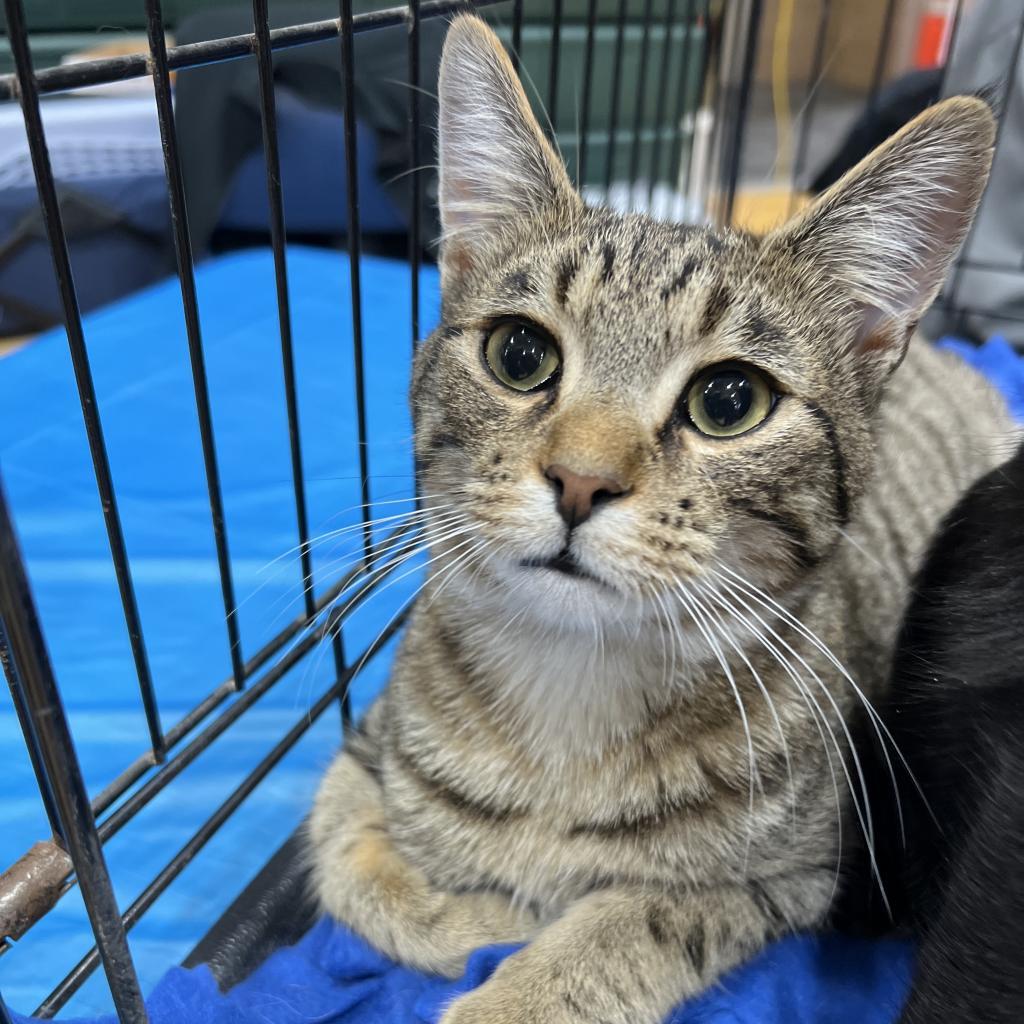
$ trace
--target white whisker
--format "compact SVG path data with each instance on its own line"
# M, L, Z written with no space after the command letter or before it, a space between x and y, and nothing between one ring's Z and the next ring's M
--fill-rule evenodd
M379 593L429 564L435 559L428 560L422 567L418 565L390 580L382 588L366 582L376 573L383 577L426 550L431 544L444 542L468 532L472 527L460 525L443 531L440 536L427 534L415 544L411 542L395 560L382 566L377 561L368 569L351 580L350 586L358 588L341 609L337 609L338 602L349 592L349 588L341 592L327 605L299 632L293 641L292 648L312 629L317 628L322 619L337 619L341 621L355 602L374 593Z
M373 549L371 560L348 584L353 585L362 577L374 572L381 561L417 544L422 543L421 530L449 526L458 521L461 516L461 512L455 511L439 516L435 522L410 522L398 528L398 536L392 535ZM365 561L365 556L360 547L356 552L350 551L344 555L330 560L317 568L318 578L333 580L344 575L344 571ZM305 589L295 593L283 594L276 600L269 610L273 616L271 623L276 624L288 610L303 601ZM268 580L246 598L251 598L270 581Z
M694 623L705 639L723 670L732 690L743 727L746 740L749 765L748 779L749 787L749 805L747 858L752 841L752 829L755 779L758 787L763 791L756 765L756 760L751 730L744 703L731 668L720 647L702 621L703 613L698 610L695 603L678 579L676 592Z
M848 787L852 794L853 784L841 748L830 723L814 696L794 670L790 662L775 645L771 643L755 625L729 602L728 597L708 588L708 593L730 614L741 622L782 667L789 677L810 714L819 736L828 766L834 795L837 827L837 863L833 886L833 898L838 887L842 860L843 838L843 824L842 803L835 768L825 735L826 730L838 757Z
M869 855L887 911L892 913L883 885L876 859L874 831L867 783L861 760L842 711L831 692L818 674L799 653L766 622L743 598L737 587L730 586L733 596L804 668L818 685L836 714L846 740L858 779L863 801L863 808L856 797L855 790L851 787L851 797L867 841ZM717 573L725 586L730 584L726 578Z
M433 556L421 565L416 565L402 573L389 579L384 585L361 589L337 612L332 611L327 621L333 621L333 625L329 626L321 640L321 646L325 638L332 637L342 629L348 612L354 603L363 599L367 602L417 572L424 571L432 564L474 542L475 538L470 537L451 548ZM390 571L414 557L417 552L404 556L390 567ZM429 574L415 592L417 596L431 579ZM323 649L318 656L314 668L318 667L323 655ZM470 531L472 527L467 527L455 536ZM440 542L436 538L429 543Z
M898 756L909 778L915 787L933 821L941 831L941 826L931 807L921 786L886 724L860 687L831 650L816 634L783 606L752 584L742 578L722 563L717 564L746 589L749 596L764 607L775 610L822 653L836 668L852 688L873 726L888 769L894 793L902 839L905 844L905 834L901 800L894 769L888 750L886 739Z
M714 626L717 632L732 648L743 662L766 702L780 740L786 765L789 787L791 812L793 816L793 828L795 833L796 826L795 813L795 786L788 744L783 726L775 705L768 690L757 671L743 650L729 634L722 614L713 608L705 605L705 612L715 616ZM693 581L698 593L714 599L716 596L711 589L701 585L698 581Z

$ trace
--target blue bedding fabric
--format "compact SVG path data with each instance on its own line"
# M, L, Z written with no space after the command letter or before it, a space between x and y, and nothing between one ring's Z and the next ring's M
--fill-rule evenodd
M454 982L427 976L394 965L349 932L322 919L297 945L277 952L246 980L224 995L219 992L212 974L205 966L192 970L174 969L160 982L148 1001L151 1024L434 1024L456 996L485 982L500 961L518 947L491 947L472 954L463 977ZM836 936L804 937L784 939L720 981L714 988L671 1015L667 1024L888 1024L894 1019L907 988L912 958L910 947L901 942L856 940ZM94 1024L117 1024L113 1016L97 1020ZM29 1019L14 1015L14 1024L28 1024Z
M164 726L171 724L229 672L177 282L171 280L87 317L86 334ZM343 929L322 920L296 947L279 951L238 988L221 995L207 969L162 971L185 955L200 933L298 822L337 739L337 716L312 728L308 748L292 752L247 804L264 794L253 815L237 814L203 853L202 870L184 874L131 933L132 949L147 990L152 1024L329 1024L431 1024L455 995L482 982L509 949L480 950L458 983L422 976L386 961ZM87 781L94 793L138 753L145 732L62 331L0 362L0 464ZM244 648L248 655L302 606L296 559L276 561L295 541L271 253L257 250L212 260L196 275ZM800 935L776 944L671 1017L672 1024L868 1024L892 1021L905 994L913 953L907 944ZM306 479L314 531L358 523L347 261L344 255L295 248L289 261ZM121 907L126 906L252 762L279 737L331 677L327 659L315 660L271 692L105 849ZM411 491L408 413L404 397L408 376L408 266L366 257L363 267L364 339L373 498L379 502L407 499ZM0 961L0 986L10 1004L32 1007L61 968L71 968L90 940L75 890ZM29 769L15 757L0 808L0 863L7 865L46 832ZM1024 420L1024 360L996 338L978 349L953 340L946 343L996 381ZM380 631L415 580L399 583L345 633L354 652ZM68 1010L70 1018L109 1021L99 971ZM386 656L362 673L353 696L356 714L370 701L386 675ZM317 549L318 590L345 564L334 544ZM436 271L423 269L423 324L437 322ZM0 740L13 752L21 745L13 715L0 700ZM409 506L379 506L378 515Z

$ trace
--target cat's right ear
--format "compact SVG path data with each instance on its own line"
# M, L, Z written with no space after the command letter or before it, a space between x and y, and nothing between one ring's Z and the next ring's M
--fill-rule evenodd
M480 18L464 15L454 19L447 35L440 67L439 90L439 201L442 231L441 250L442 277L449 280L470 268L509 220L537 214L546 204L582 205L561 162L538 125L522 87L500 40Z

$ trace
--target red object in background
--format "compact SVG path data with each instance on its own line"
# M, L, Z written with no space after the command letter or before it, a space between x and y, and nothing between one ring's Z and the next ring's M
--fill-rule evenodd
M914 57L914 68L921 70L939 67L945 62L946 54L949 14L949 5L944 2L931 2L919 21Z

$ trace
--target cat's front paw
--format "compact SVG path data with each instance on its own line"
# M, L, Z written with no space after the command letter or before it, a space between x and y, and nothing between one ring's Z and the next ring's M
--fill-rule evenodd
M440 1020L439 1024L580 1024L580 1018L571 1016L567 1012L559 1015L537 1010L533 999L527 999L524 993L508 993L499 998L490 989L490 985L485 985L479 989L461 997L451 1004Z
M441 1017L439 1024L577 1024L594 1018L565 990L558 972L536 963L524 952L511 957L499 966L494 975L484 985L456 999Z

